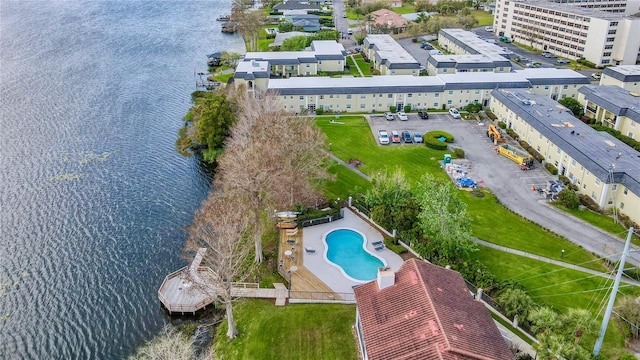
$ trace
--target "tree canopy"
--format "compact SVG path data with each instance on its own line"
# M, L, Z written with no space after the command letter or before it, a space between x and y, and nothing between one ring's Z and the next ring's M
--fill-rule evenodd
M578 118L584 115L584 111L583 106L579 101L574 98L570 97L566 97L557 101L559 102L559 103L566 107Z

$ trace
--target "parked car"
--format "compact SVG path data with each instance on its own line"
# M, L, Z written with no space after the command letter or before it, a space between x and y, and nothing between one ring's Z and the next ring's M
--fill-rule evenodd
M450 108L449 110L449 114L454 118L461 118L460 112L455 108Z
M536 68L538 68L542 66L543 65L539 62L529 62L525 64L525 67Z
M556 61L557 64L568 64L571 62L567 59L561 58L558 58Z
M394 129L391 134L391 141L394 143L400 143L401 141L400 135L397 130L396 132Z
M421 119L428 119L429 115L428 117L428 112L425 110L420 110L419 109L418 114Z
M413 143L413 139L411 134L410 132L405 130L405 131L402 132L402 136L404 143Z
M415 132L414 135L414 142L417 143L423 143L424 141L422 136L423 135L418 132Z
M553 54L549 52L544 52L540 55L546 58L556 58L556 55Z
M591 75L591 78L594 80L600 80L601 78L601 72L596 72Z
M491 26L487 26L483 29L485 29L485 31L489 32L493 32L493 28Z
M408 120L408 117L405 112L399 111L398 113L397 111L397 115L399 119L400 120L404 121Z
M394 117L392 113L390 112L385 112L384 115L386 119L386 120L390 121L394 120Z
M390 144L390 139L388 134L386 130L379 130L379 142L381 145L385 145Z
M510 54L514 54L514 52L508 48L506 47L504 47L502 48L504 53L507 54L512 55Z

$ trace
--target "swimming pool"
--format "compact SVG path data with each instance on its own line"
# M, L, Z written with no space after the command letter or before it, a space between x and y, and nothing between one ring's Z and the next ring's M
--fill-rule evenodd
M377 277L377 271L379 267L386 266L386 262L378 256L367 251L366 246L366 237L361 233L355 230L343 228L334 230L328 233L323 240L325 244L325 259L330 264L338 268L343 274L346 277L353 281L362 282L373 280Z

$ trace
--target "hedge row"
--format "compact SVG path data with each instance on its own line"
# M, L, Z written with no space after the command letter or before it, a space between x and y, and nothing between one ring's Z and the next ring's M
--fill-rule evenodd
M526 141L520 139L519 144L540 163L545 160L544 156L543 156L535 149L529 145Z
M424 136L424 141L426 146L433 149L440 150L446 150L448 146L447 143L453 143L454 139L453 135L444 131L438 130L427 132ZM438 140L441 136L445 138L445 142Z
M550 163L546 163L545 166L548 171L553 175L557 175L558 174L558 170L555 166Z
M640 142L622 134L620 131L605 126L593 124L589 126L598 131L605 131L636 150L640 152Z
M487 109L486 111L485 109L485 114L492 120L496 120L497 118L497 117L492 111Z
M508 135L514 139L518 139L519 137L517 133L512 129L510 128L508 128L504 131L506 131Z

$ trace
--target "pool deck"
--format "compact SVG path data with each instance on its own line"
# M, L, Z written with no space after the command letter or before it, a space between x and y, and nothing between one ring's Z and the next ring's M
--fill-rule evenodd
M302 257L301 265L318 278L319 281L337 293L353 293L353 286L368 282L370 281L358 282L347 279L340 270L328 263L325 257L326 251L326 247L323 242L323 237L328 233L335 229L342 228L354 229L365 235L367 243L366 247L369 252L383 258L387 264L394 272L398 270L403 263L403 259L392 251L386 248L382 250L376 251L371 243L378 241L383 241L383 236L376 228L356 214L348 208L344 208L344 218L328 223L304 228L302 234L302 246L298 245L299 250L297 255ZM315 253L307 253L304 248L311 248L315 250ZM292 285L292 290L294 289L296 280L296 274L294 274Z

